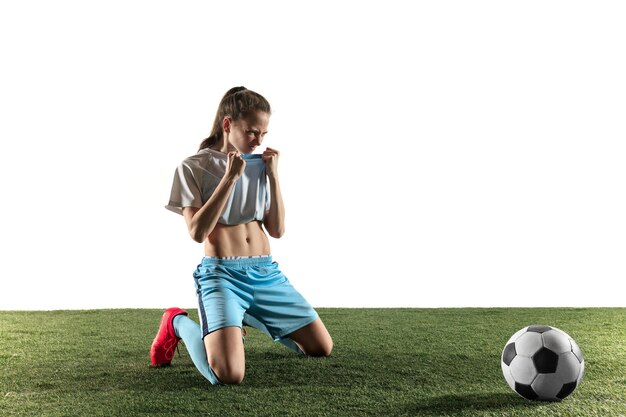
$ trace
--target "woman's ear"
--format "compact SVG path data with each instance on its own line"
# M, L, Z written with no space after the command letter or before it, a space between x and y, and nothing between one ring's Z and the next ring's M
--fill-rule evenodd
M222 125L224 133L230 133L230 129L232 124L232 120L230 116L225 116L223 120Z

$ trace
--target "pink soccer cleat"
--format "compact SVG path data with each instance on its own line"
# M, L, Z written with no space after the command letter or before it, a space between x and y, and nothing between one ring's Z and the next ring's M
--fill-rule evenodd
M185 310L175 307L173 307L166 310L162 317L157 334L152 344L150 352L151 360L153 366L157 367L170 365L179 341L181 339L176 336L173 325L173 321L174 317L181 314L188 315L188 314Z

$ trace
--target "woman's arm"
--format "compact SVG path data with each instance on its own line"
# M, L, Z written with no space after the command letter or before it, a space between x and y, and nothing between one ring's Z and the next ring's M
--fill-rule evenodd
M266 168L270 189L271 198L269 210L265 214L264 225L269 235L278 239L284 234L285 228L285 211L278 177L277 168L279 152L274 149L268 147L263 154L263 159L266 164Z
M190 235L194 241L200 243L204 242L213 230L239 177L240 177L245 167L245 161L235 152L228 153L228 160L225 174L211 196L201 208L187 207L183 207L183 215L186 221Z

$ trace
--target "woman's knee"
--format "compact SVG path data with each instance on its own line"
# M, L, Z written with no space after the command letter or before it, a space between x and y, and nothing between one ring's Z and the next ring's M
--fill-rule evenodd
M318 335L318 337L304 339L297 342L299 346L305 355L315 357L327 357L331 355L333 348L333 341L330 335L327 333L324 335Z
M319 317L316 321L290 334L289 337L296 342L302 351L309 356L322 357L326 357L331 355L333 348L333 341L329 333Z
M226 361L215 361L215 363L208 362L215 375L220 382L227 385L234 385L241 384L244 379L245 375L245 365L240 363L232 363L232 361L224 360Z
M309 347L304 351L306 355L317 357L327 357L331 355L333 348L333 341L329 336L328 339L320 341Z
M332 338L331 339L329 335L329 339L324 346L324 350L322 352L324 353L323 356L327 356L326 357L331 355L334 345Z

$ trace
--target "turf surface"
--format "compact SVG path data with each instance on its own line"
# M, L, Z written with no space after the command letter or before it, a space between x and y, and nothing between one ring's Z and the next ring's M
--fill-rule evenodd
M302 358L253 329L249 329L246 341L246 378L241 386L211 387L195 369L183 345L170 368L155 369L149 366L149 349L163 310L102 310L33 312L0 311L0 416L321 416L360 415L389 416L626 416L626 309L317 309L336 343L330 358ZM529 324L548 324L565 330L577 341L585 354L586 370L582 383L572 395L559 403L529 402L511 391L501 373L499 361L503 345L514 332ZM192 319L197 317L193 308L188 310Z

